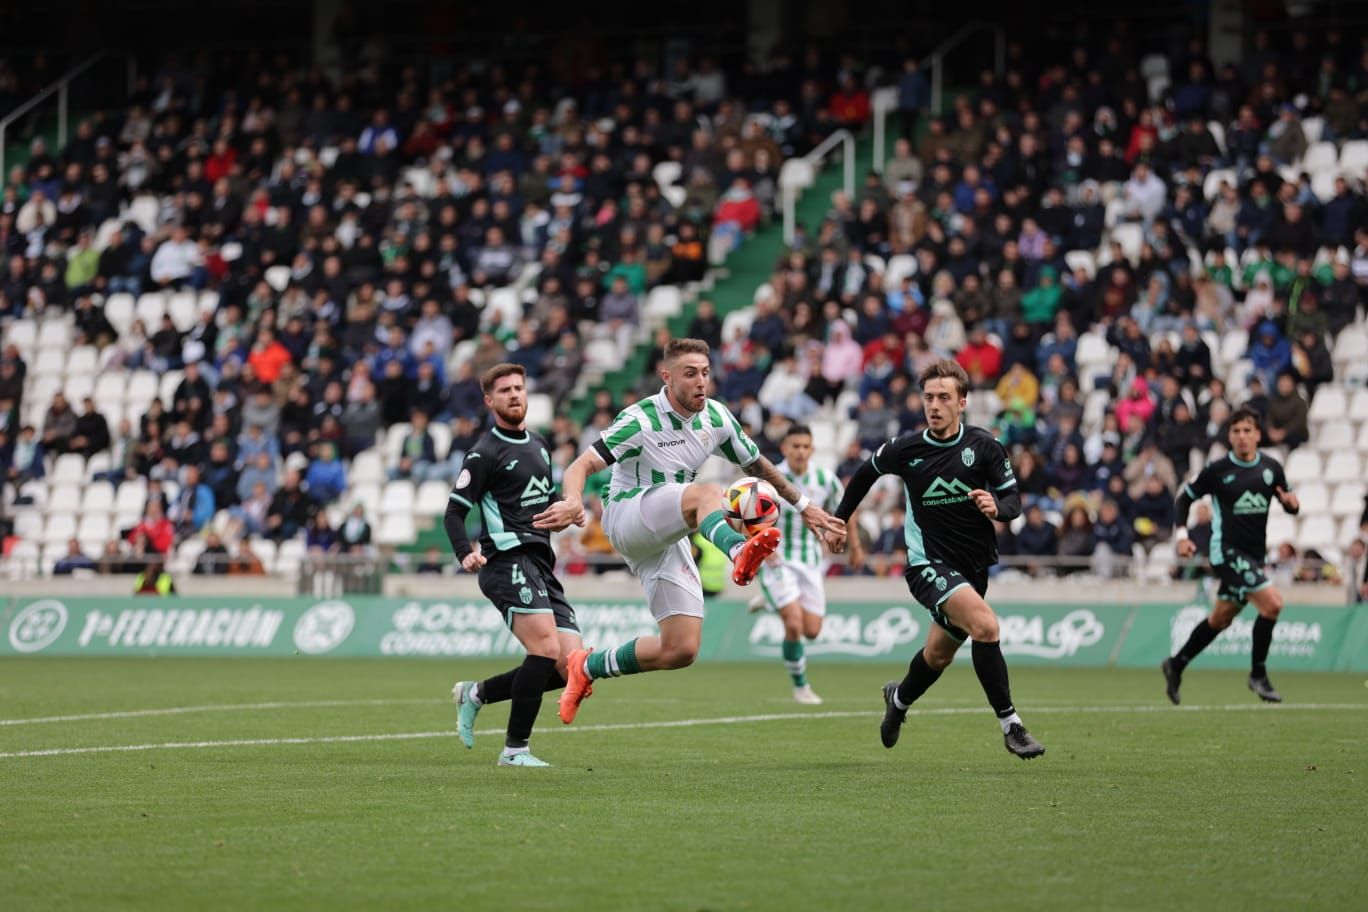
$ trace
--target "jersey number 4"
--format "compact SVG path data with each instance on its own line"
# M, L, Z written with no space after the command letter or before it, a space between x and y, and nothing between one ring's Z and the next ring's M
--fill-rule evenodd
M512 567L511 576L511 580L514 585L525 585L527 582L525 575L520 566L516 565Z

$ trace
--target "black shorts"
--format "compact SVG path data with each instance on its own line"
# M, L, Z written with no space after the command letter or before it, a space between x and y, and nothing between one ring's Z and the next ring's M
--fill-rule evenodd
M926 563L909 566L904 574L911 594L928 610L936 624L961 643L968 638L968 633L952 624L941 608L953 592L965 586L970 586L981 596L986 596L988 581L987 568L966 574L937 559Z
M520 548L512 551L495 553L479 572L478 581L480 589L499 611L511 630L514 614L553 614L558 630L578 634L579 630L573 610L554 571L554 564L550 556L539 549Z
M1230 601L1243 608L1248 602L1248 596L1271 585L1264 572L1263 561L1236 549L1224 549L1221 563L1213 563L1212 569L1219 582L1217 597L1218 601Z

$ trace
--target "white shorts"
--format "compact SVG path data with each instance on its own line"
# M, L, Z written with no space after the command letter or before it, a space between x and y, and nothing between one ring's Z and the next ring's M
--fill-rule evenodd
M799 603L804 612L824 617L826 610L826 597L823 583L824 571L822 567L780 560L773 557L762 564L758 577L762 593L769 608L777 610L795 602Z
M703 590L688 538L691 531L683 516L682 499L686 484L664 484L653 487L640 496L606 503L603 519L604 531L615 549L626 561L630 569L642 582L651 613L657 622L673 615L704 617Z

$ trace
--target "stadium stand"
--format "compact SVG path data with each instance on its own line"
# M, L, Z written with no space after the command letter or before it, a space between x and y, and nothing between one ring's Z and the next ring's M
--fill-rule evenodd
M923 426L914 375L932 358L955 357L974 378L969 415L1008 442L1026 496L1043 514L1000 530L1003 555L1033 572L1177 572L1155 546L1171 535L1173 490L1182 477L1223 447L1225 416L1244 403L1266 415L1269 445L1304 489L1302 515L1271 525L1270 545L1292 540L1333 560L1359 531L1368 438L1368 219L1364 65L1326 45L1327 77L1282 58L1216 71L1197 41L1184 58L1082 42L1063 65L1011 42L1005 68L956 93L946 115L928 118L925 76L862 66L852 56L763 93L739 74L707 67L663 80L648 60L622 73L614 90L565 92L499 68L428 84L410 67L379 81L328 80L282 59L243 93L221 72L199 93L169 61L150 92L84 123L64 150L36 146L0 199L0 463L7 574L49 573L74 544L106 571L164 550L177 573L200 567L205 535L219 535L234 560L244 540L269 571L293 573L313 550L389 555L430 545L450 478L483 419L477 376L500 359L524 364L532 381L531 424L548 432L561 466L623 405L651 389L659 333L682 323L716 348L717 389L769 455L789 420L815 426L818 462L846 476L879 440ZM698 303L736 250L770 236L780 169L841 125L868 136L872 91L897 96L898 125L883 171L819 202L826 211L778 254L769 280L717 314ZM878 572L897 572L899 498L881 488L861 516ZM648 373L605 389L604 381L643 353ZM565 538L566 560L582 566L583 550ZM310 534L320 511L337 535Z

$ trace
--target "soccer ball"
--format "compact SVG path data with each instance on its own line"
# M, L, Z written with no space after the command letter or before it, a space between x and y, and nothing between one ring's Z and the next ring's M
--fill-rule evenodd
M754 477L745 477L732 484L724 494L724 515L729 525L735 530L749 537L776 525L780 515L780 501L777 493L769 482Z

